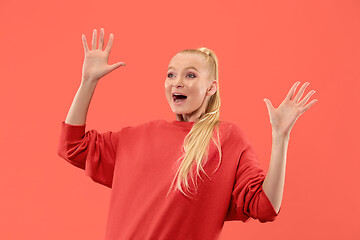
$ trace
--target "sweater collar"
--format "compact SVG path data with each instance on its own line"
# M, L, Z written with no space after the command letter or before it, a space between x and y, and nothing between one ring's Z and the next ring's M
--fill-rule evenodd
M182 121L174 120L172 121L167 122L169 121L165 121L169 124L177 126L184 128L191 129L195 122L190 122Z

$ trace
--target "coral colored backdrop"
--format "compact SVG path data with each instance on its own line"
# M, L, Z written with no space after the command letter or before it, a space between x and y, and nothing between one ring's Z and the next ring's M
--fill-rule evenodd
M226 222L220 239L274 239L278 240L329 239L360 239L359 221L360 209L359 151L360 37L360 2L355 0L329 1L295 0L269 1L217 1L213 0L191 1L67 1L0 1L1 50L0 55L1 83L0 192L0 239L79 239L98 240L104 238L111 190L94 182L85 176L82 170L71 165L57 155L57 151L61 122L65 119L80 82L84 54L81 37L84 32L90 46L92 30L105 28L105 45L110 33L114 33L114 41L108 64L123 61L128 65L119 68L102 78L93 96L87 119L87 130L94 128L102 132L157 119L176 120L164 95L164 83L168 64L172 56L179 50L204 46L214 50L219 59L220 91L222 101L221 119L232 121L243 127L256 149L263 167L268 170L271 150L271 127L266 106L262 99L266 96L277 108L295 81L310 82L303 96L313 89L317 92L310 98L320 100L300 117L292 130L287 156L285 187L281 213L275 221L262 224L254 219L249 222Z

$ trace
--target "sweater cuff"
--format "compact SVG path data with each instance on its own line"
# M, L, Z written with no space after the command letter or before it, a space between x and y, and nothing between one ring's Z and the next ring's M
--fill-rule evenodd
M281 210L281 206L280 205L279 212L277 213L269 199L265 193L263 189L262 189L261 194L263 195L259 198L263 200L262 205L263 207L264 205L264 212L265 218L271 220L269 221L273 221L279 214ZM260 187L262 188L262 186Z
M65 139L69 140L74 139L81 139L85 134L85 132L86 124L80 125L73 125L65 123L65 121L62 121L62 132L64 133Z

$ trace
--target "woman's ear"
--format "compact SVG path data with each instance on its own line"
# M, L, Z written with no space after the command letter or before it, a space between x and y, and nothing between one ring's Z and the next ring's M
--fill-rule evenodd
M207 94L210 96L214 94L217 90L218 84L217 86L217 81L215 80L214 79L210 87L211 88L208 88Z

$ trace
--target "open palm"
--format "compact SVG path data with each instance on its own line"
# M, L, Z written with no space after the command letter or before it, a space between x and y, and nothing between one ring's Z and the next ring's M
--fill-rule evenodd
M125 66L125 62L119 62L108 66L108 60L113 41L113 35L111 32L108 44L103 52L104 36L104 30L102 27L101 30L99 40L98 48L96 48L97 39L96 28L93 32L92 45L92 50L90 50L87 44L86 38L84 34L82 36L83 43L85 55L82 72L82 76L83 80L88 81L98 81L102 77L117 68L121 66Z
M300 82L296 82L291 88L286 97L283 101L276 110L271 103L269 99L265 98L264 100L266 104L270 118L271 123L273 132L282 133L280 134L289 135L291 130L299 116L303 114L307 110L318 100L315 99L306 105L305 105L309 99L315 92L314 90L310 91L301 101L299 101L303 94L305 89L309 84L308 82L304 83L294 98L295 91Z

